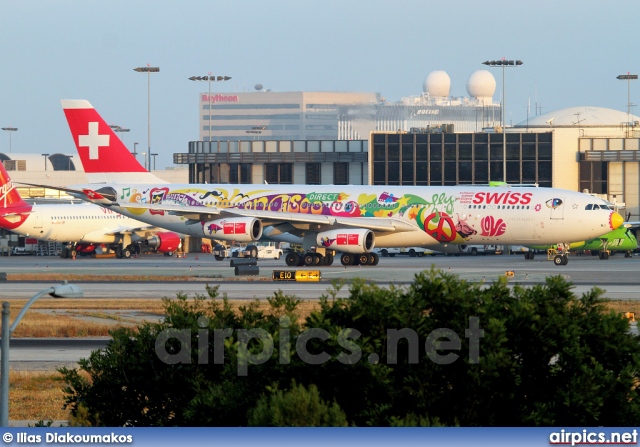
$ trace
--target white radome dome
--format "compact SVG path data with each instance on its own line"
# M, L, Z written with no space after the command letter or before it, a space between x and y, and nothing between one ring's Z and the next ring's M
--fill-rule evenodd
M492 98L496 89L496 82L494 76L487 70L477 70L471 74L467 83L467 91L470 96L480 100L486 98Z
M447 97L449 96L451 81L449 75L445 71L441 70L437 70L430 73L427 77L424 82L423 91L431 97Z

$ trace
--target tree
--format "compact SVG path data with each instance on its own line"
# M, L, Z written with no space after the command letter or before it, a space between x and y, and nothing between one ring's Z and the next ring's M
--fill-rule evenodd
M288 391L283 391L276 388L269 388L270 395L264 395L259 399L255 408L249 412L248 426L312 427L329 426L347 426L346 415L335 401L331 404L327 404L320 396L317 387L312 384L308 389L301 385L296 385L295 380Z

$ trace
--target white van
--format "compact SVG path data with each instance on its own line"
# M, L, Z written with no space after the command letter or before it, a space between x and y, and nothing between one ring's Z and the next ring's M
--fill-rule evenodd
M467 245L465 246L461 246L461 252L474 256L476 256L480 254L484 255L491 254L502 254L503 249L503 245Z

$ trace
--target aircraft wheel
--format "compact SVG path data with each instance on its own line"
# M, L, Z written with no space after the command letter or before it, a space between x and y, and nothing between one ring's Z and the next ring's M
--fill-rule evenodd
M315 261L316 259L315 254L311 253L308 253L303 256L303 262L305 266L311 266L315 265Z
M361 265L368 265L369 263L369 258L368 253L363 253L358 256L358 260Z
M331 254L327 254L325 257L325 265L330 266L332 265L334 260L334 256Z
M123 256L122 252L122 248L118 247L115 251L116 255L116 258L121 259Z
M375 253L371 253L372 259L371 265L374 266L378 265L379 261L379 256Z
M556 255L553 260L555 265L559 266L562 265L566 265L564 256L560 255Z
M609 253L605 251L601 251L599 254L599 259L604 260L608 260L609 258Z
M285 259L285 263L289 266L297 266L300 260L300 256L296 253L292 252L286 255Z
M342 265L346 266L348 265L352 265L354 260L355 260L355 256L352 256L354 255L348 253L344 253L341 257L341 261Z
M127 259L131 257L131 250L128 246L127 248L123 249L121 253L122 254L121 257Z

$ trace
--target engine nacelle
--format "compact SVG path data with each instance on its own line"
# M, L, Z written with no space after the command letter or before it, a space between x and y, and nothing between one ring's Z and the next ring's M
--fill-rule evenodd
M177 233L173 232L161 232L145 240L145 244L161 252L175 252L179 247L181 242L181 238Z
M318 233L316 237L317 247L329 249L347 253L362 253L369 252L375 247L375 235L372 230L364 229L340 229L338 230L332 230Z
M259 219L247 217L240 217L236 218L227 218L210 221L203 223L203 233L205 237L220 240L227 240L241 242L250 242L258 240L262 236L263 228L262 222Z

